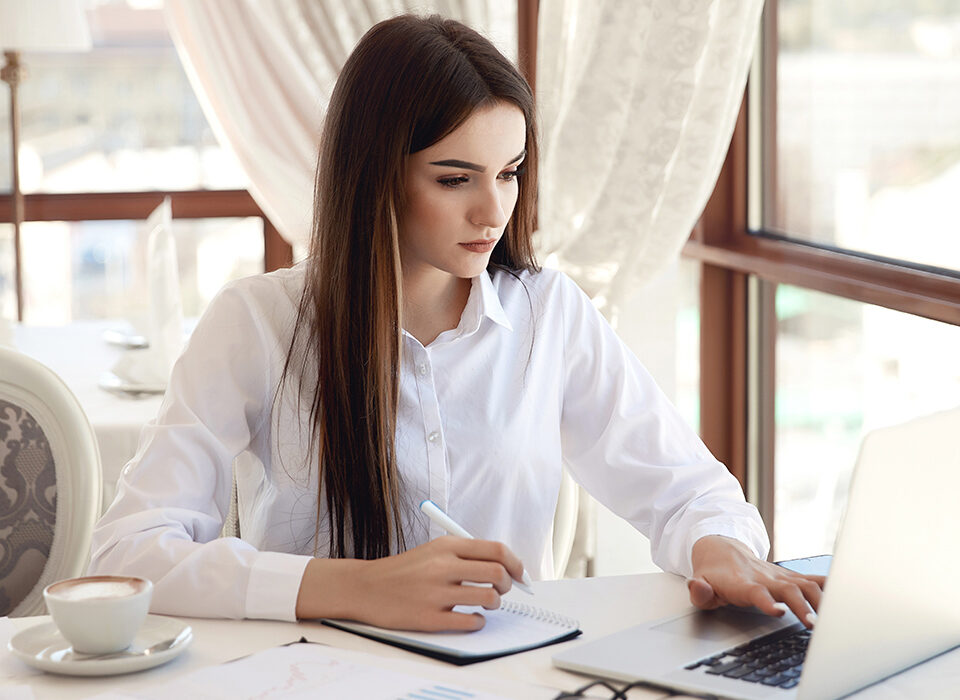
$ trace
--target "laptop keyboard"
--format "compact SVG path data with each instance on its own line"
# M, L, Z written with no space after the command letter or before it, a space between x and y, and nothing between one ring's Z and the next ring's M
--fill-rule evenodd
M688 670L702 669L706 673L786 689L793 688L798 684L803 662L810 636L810 630L803 628L798 630L788 629L775 632L730 649L722 653L701 660L684 667Z

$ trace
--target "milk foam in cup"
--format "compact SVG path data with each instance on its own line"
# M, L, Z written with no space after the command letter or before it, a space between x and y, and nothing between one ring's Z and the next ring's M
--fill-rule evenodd
M131 644L148 613L153 587L150 581L142 578L123 576L89 576L64 580L47 586L44 592L44 599L55 624L65 639L71 643L74 651L87 654L103 654L124 650Z

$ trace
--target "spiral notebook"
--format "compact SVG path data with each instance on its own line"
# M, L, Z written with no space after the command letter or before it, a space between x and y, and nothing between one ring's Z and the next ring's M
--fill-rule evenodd
M321 621L327 625L458 665L464 665L512 654L568 640L580 635L579 622L551 611L505 599L498 610L486 610L480 607L458 606L453 609L458 612L480 612L487 621L481 630L470 632L417 632L386 629L352 621L327 619Z

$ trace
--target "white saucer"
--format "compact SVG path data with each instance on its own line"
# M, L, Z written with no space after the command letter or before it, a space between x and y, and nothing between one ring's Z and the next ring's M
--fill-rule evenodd
M129 382L123 379L111 371L106 371L101 374L98 384L100 388L110 392L137 396L149 394L163 394L166 389L166 383L139 383Z
M129 648L133 655L106 659L84 659L82 655L75 655L70 644L62 636L52 622L43 623L23 630L12 637L7 644L11 652L26 663L42 670L59 674L85 676L95 676L123 674L158 666L176 657L190 645L193 637L191 628L177 619L153 615L149 615ZM186 630L186 635L169 649L145 655L143 650L161 641L177 637Z
M109 344L117 346L126 349L145 349L149 347L149 341L142 335L123 331L116 329L108 329L102 332L102 339Z

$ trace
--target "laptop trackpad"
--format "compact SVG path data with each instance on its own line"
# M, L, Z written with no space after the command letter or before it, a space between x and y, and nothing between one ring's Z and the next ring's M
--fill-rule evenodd
M725 607L709 611L700 611L664 622L649 629L707 641L718 641L741 636L752 631L771 627L771 623L782 622L785 618L773 618L762 613L753 608L741 609Z

